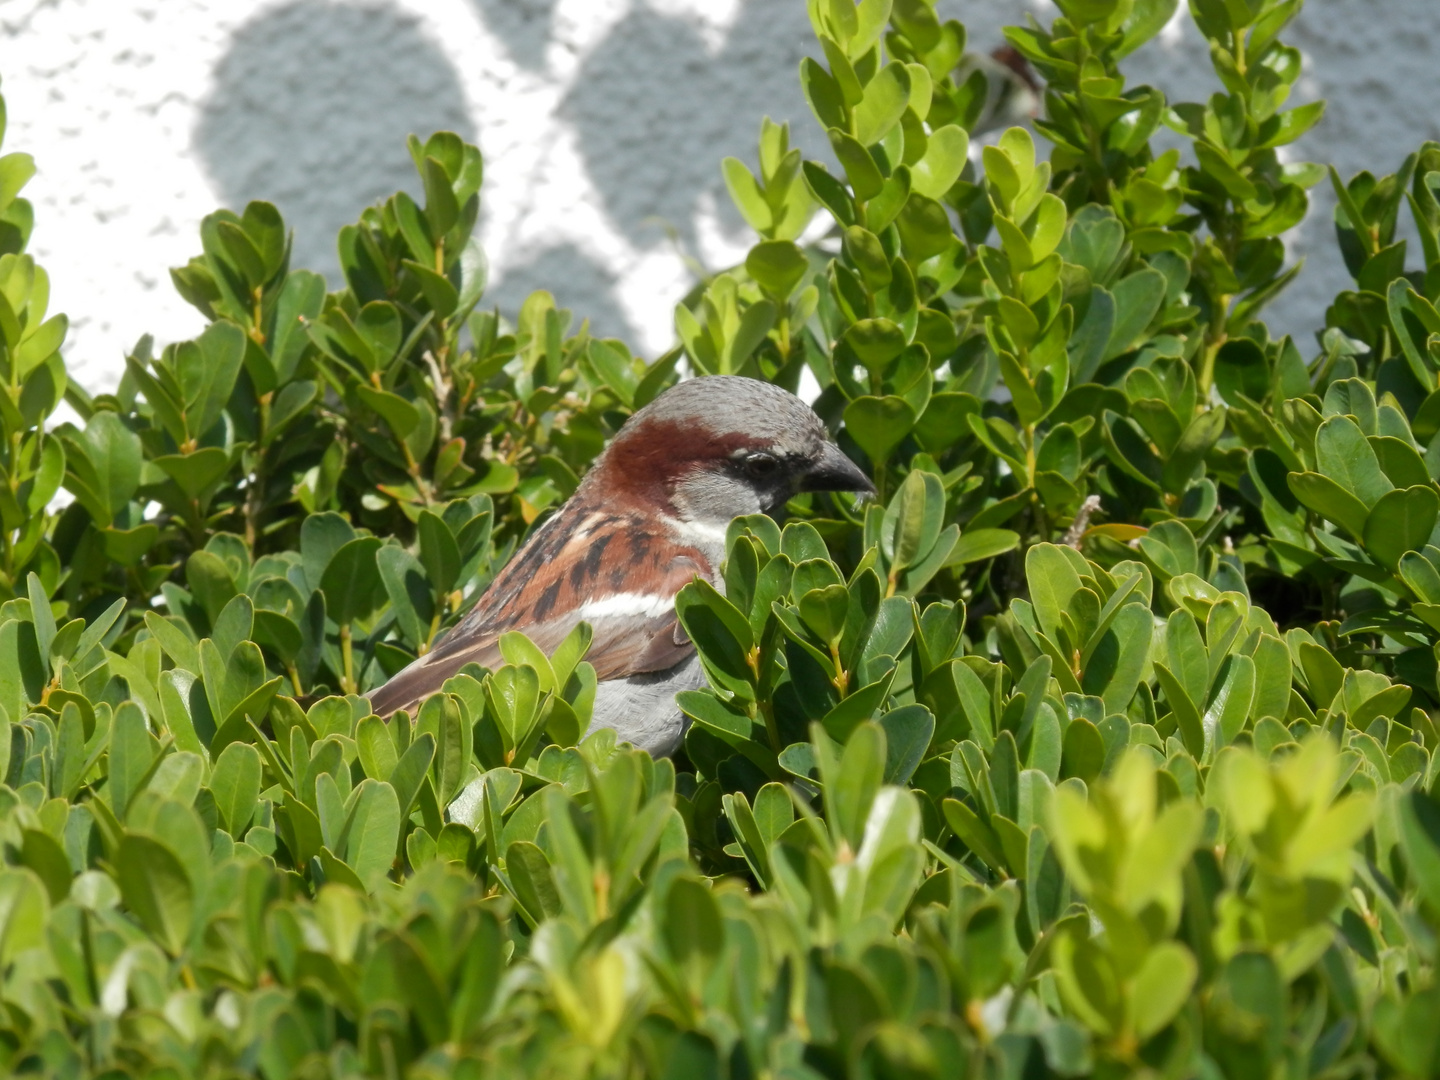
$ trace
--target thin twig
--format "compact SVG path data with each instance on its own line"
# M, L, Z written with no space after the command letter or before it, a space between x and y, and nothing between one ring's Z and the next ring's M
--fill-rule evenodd
M1099 495L1092 494L1084 500L1062 541L1063 545L1079 550L1082 537L1088 528L1091 515L1101 508L1101 499Z

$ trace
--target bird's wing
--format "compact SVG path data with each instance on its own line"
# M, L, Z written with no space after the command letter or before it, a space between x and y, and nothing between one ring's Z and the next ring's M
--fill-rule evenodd
M693 646L680 627L674 610L674 595L697 576L711 577L708 562L699 551L676 541L641 517L567 508L533 536L498 577L476 607L432 649L371 694L371 706L381 715L414 708L469 662L493 669L501 663L499 636L513 630L522 632L547 654L553 651L580 621L590 623L594 634L586 658L602 681L671 668L693 653Z

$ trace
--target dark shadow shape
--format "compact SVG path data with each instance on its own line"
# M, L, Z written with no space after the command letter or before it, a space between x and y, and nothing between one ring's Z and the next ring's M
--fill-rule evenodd
M548 290L555 296L557 307L571 310L573 319L569 332L574 333L584 319L589 319L591 336L605 338L617 338L633 346L639 335L625 317L615 287L617 276L573 244L561 244L544 250L525 262L507 269L498 284L486 294L481 306L493 308L497 303L502 313L513 320L525 298L538 289Z
M664 222L675 229L687 250L695 252L695 215L700 194L712 193L725 231L741 235L744 228L721 179L720 162L726 156L735 156L755 167L761 117L792 122L792 145L799 145L807 158L832 159L827 141L811 115L799 85L798 70L801 59L818 51L803 3L747 0L720 50L712 56L693 21L659 14L641 5L619 21L585 61L573 87L561 105L561 114L574 125L588 172L612 221L637 245L650 246L666 241Z
M318 0L297 0L261 14L238 31L215 71L214 89L202 108L192 142L227 206L238 210L252 198L275 202L296 234L292 264L325 272L333 288L339 281L336 235L341 226L356 220L361 210L402 188L418 194L420 185L406 147L406 136L448 129L473 142L476 136L459 79L449 60L421 30L416 18L383 3L339 5Z
M472 0L486 27L503 41L512 59L521 66L531 70L542 70L545 66L545 55L553 30L553 18L557 0Z

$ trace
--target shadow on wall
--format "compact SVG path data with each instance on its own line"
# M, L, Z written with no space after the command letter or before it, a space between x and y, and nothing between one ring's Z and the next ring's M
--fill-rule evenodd
M200 114L192 142L227 206L239 210L252 198L276 202L295 232L293 264L325 272L333 289L340 281L335 239L339 229L357 218L362 209L401 188L416 192L419 186L405 143L407 136L448 128L473 142L476 136L459 80L449 61L421 29L417 19L384 3L344 5L318 0L297 0L266 10L239 30L215 71L213 89Z
M511 58L519 65L531 71L542 70L546 65L546 53L553 29L553 17L558 0L472 0L487 28L503 41Z
M711 193L725 231L739 237L744 228L721 181L720 161L731 154L754 165L761 117L792 122L792 143L802 146L807 157L833 157L802 96L797 73L801 58L816 51L804 3L746 0L718 50L711 52L693 20L661 14L638 2L584 61L573 88L561 105L561 115L574 125L587 170L602 199L605 211L632 243L645 248L665 242L664 222L674 227L687 251L696 252L696 216L700 194ZM482 0L482 7L505 6L505 0Z
M494 308L498 304L501 314L513 320L526 297L537 289L549 290L554 296L558 307L571 310L573 318L570 333L577 331L581 322L589 318L592 337L619 338L632 348L638 347L638 335L626 318L615 290L615 274L571 243L547 248L525 262L507 268L500 282L486 294L481 306Z

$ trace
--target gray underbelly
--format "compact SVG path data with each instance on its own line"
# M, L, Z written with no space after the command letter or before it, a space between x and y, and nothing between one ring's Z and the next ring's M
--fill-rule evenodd
M705 677L697 655L693 654L672 669L603 682L597 686L590 731L600 728L613 728L621 741L627 741L657 757L669 757L679 748L689 722L674 701L677 692L698 689L705 685Z

